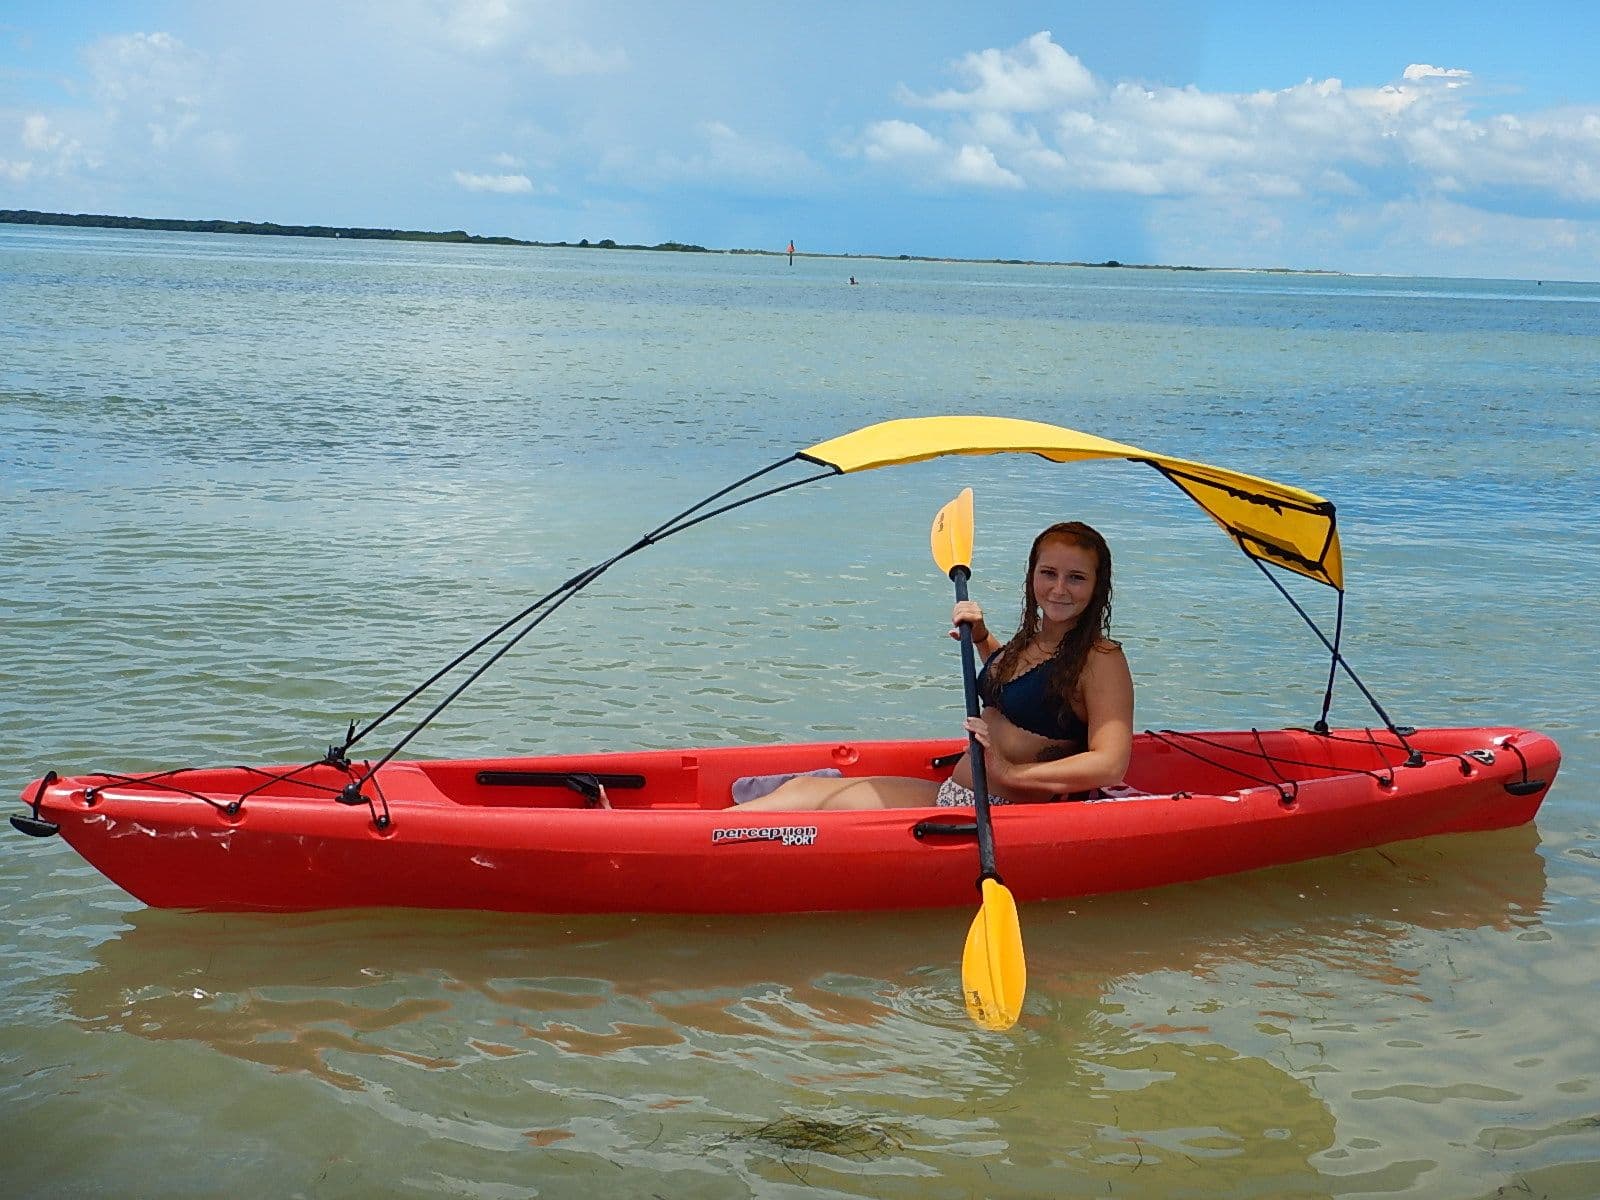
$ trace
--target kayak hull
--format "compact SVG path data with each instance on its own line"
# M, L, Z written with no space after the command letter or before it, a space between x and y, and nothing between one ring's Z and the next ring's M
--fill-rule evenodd
M931 808L828 812L747 812L729 804L734 779L831 767L848 776L887 774L943 779L963 742L935 740L782 745L388 764L347 804L337 797L353 776L338 767L204 769L140 780L98 775L37 780L22 792L37 822L55 826L80 855L133 896L154 907L220 911L272 911L398 907L552 913L761 913L922 908L976 903L977 858L969 810ZM1561 763L1557 744L1542 734L1509 728L1418 730L1404 746L1365 730L1147 734L1137 737L1128 783L1142 794L1093 802L1010 805L993 809L998 870L1016 899L1024 902L1150 888L1355 851L1410 838L1512 827L1533 819ZM585 775L605 784L607 809L584 795Z

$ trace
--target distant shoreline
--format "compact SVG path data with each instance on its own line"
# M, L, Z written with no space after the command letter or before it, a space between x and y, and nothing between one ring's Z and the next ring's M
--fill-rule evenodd
M619 244L609 239L591 243L586 239L577 243L532 241L502 236L474 235L461 230L431 231L313 225L286 225L270 222L171 219L117 216L102 214L71 214L24 210L0 210L0 223L32 225L300 237L355 240L376 240L529 247L621 249L716 253L702 246L671 242L651 246Z
M666 242L651 245L619 243L611 239L569 241L539 241L470 234L462 230L428 231L313 225L286 225L270 222L165 219L94 214L72 214L25 210L0 210L0 222L9 224L275 236L509 246L533 248L609 249L785 257L788 251L756 249L717 250L690 243ZM1000 265L1115 268L1142 270L1320 275L1343 275L1339 271L1280 267L1220 267L1124 263L1113 259L1100 262L987 258L975 259L935 255L866 253L824 253L797 251L791 257L852 260L963 263Z

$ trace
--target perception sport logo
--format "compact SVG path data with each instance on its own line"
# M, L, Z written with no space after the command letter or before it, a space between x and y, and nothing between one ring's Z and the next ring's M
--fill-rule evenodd
M713 844L760 841L779 842L785 846L809 846L815 843L819 827L813 826L775 826L720 828L711 830Z

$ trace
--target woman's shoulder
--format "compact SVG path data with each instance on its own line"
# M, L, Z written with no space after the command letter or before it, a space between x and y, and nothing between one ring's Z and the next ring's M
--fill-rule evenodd
M1097 685L1105 682L1118 681L1131 678L1131 667L1124 652L1122 643L1113 639L1102 637L1094 645L1084 664L1083 677L1086 682Z

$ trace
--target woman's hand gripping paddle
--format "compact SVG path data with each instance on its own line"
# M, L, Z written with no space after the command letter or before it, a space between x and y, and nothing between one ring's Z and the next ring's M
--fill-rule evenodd
M962 974L965 1004L970 1017L984 1029L1007 1030L1018 1020L1025 992L1026 968L1017 909L1013 898L995 871L992 827L983 749L970 731L968 751L974 788L974 811L980 862L981 907L969 931L963 955ZM957 602L967 600L974 526L973 493L969 487L938 513L931 530L932 554L939 568L953 580ZM975 658L971 624L965 621L959 626L967 715L979 716Z

